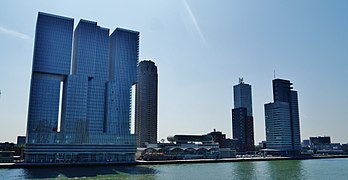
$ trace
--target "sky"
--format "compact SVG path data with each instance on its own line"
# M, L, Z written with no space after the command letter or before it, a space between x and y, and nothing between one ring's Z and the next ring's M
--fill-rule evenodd
M311 136L331 136L332 142L347 143L348 111L348 1L302 0L287 1L269 0L262 1L236 0L205 1L197 0L109 1L57 0L10 1L0 0L0 142L16 142L16 136L25 135L26 129L36 18L39 11L74 18L75 28L80 18L98 22L100 26L108 28L112 31L117 27L140 31L140 49L139 60L150 59L156 63L159 75L158 102L158 139L166 139L168 135L183 134L205 134L215 129L231 137L232 131L231 109L233 108L233 97L232 86L238 84L238 78L243 77L245 83L252 85L255 143L266 139L265 130L264 104L273 101L272 92L272 78L276 77L290 80L299 96L301 139L307 139Z

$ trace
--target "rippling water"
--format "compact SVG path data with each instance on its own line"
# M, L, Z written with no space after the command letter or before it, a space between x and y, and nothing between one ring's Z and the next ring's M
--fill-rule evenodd
M178 179L182 180L187 179L348 179L348 158L342 159L329 159L307 160L293 160L271 161L243 162L219 163L197 164L154 165L132 166L89 167L69 168L39 168L17 169L0 169L0 180L23 179L63 179L72 178L77 179L81 178L88 179Z

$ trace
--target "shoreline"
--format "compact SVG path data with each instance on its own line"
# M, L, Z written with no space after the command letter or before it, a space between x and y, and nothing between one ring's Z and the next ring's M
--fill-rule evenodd
M211 163L216 163L239 162L262 161L270 161L293 160L299 160L320 159L343 158L348 158L348 155L329 155L325 156L309 156L287 157L265 157L243 158L235 158L213 159L198 159L176 160L150 161L145 161L137 160L133 163L109 163L111 162L103 163L0 163L0 169L5 169L26 168L43 168L66 167L80 167L103 166L126 166L149 165L154 165L177 164L188 164Z

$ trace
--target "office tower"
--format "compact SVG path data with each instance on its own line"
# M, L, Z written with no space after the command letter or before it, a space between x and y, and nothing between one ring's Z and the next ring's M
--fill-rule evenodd
M289 107L288 103L278 101L273 103L265 104L266 129L266 134L267 148L271 149L290 150L292 149L291 131L290 120L290 114Z
M130 125L131 103L132 86L137 83L137 73L139 41L139 32L129 30L120 28L118 28L110 35L110 81L107 85L107 99L108 97L107 103L108 107L107 118L107 131L115 133L118 135L126 135L130 133Z
M109 63L109 29L99 27L96 22L84 20L80 20L74 32L74 38L72 64L72 73L68 77L65 86L64 85L61 127L64 131L66 137L65 140L66 143L98 143L106 138L100 138L98 135L104 132L105 114L105 98L106 84L109 79L109 73L108 69Z
M154 62L150 61L140 61L138 69L138 82L136 86L135 116L135 131L137 135L137 143L138 147L145 147L146 143L157 143L157 116L158 84L158 79L157 68Z
M234 99L234 108L242 108L242 107L246 108L247 112L247 116L253 116L252 109L252 98L251 85L247 84L246 85L243 81L243 77L239 79L239 84L234 86L233 85Z
M238 140L238 151L242 152L249 151L254 151L254 130L253 126L252 105L252 100L251 85L244 83L242 78L239 79L239 84L233 87L234 93L234 109L232 109L232 122L233 138Z
M289 80L277 79L273 79L273 93L274 103L265 104L265 117L266 129L267 149L275 149L281 151L287 151L300 150L301 148L300 134L299 117L298 103L297 92L293 90L292 84Z
M139 39L139 32L117 28L109 37L109 29L98 26L96 22L80 20L73 34L73 19L39 12L37 21L30 93L28 116L26 154L26 162L62 163L67 162L71 163L106 162L126 163L134 162L136 147L135 135L130 133L129 129L130 119L130 112L131 86L136 83Z
M71 45L72 43L74 19L72 19L53 15L40 12L37 19L36 28L34 47L32 71L28 112L27 135L27 144L50 144L55 143L56 137L56 132L58 128L58 120L60 105L61 84L70 73L71 55L72 49Z

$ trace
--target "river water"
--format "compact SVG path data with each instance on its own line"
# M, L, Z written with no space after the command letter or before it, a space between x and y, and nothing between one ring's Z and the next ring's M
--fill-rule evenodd
M81 178L86 179L158 179L176 179L180 180L189 179L278 179L327 179L348 179L348 157L341 159L328 159L306 160L292 160L270 161L240 162L218 163L194 164L182 164L160 165L127 166L93 167L63 168L50 168L6 169L0 169L0 180L25 179L63 179L72 178L77 179Z

